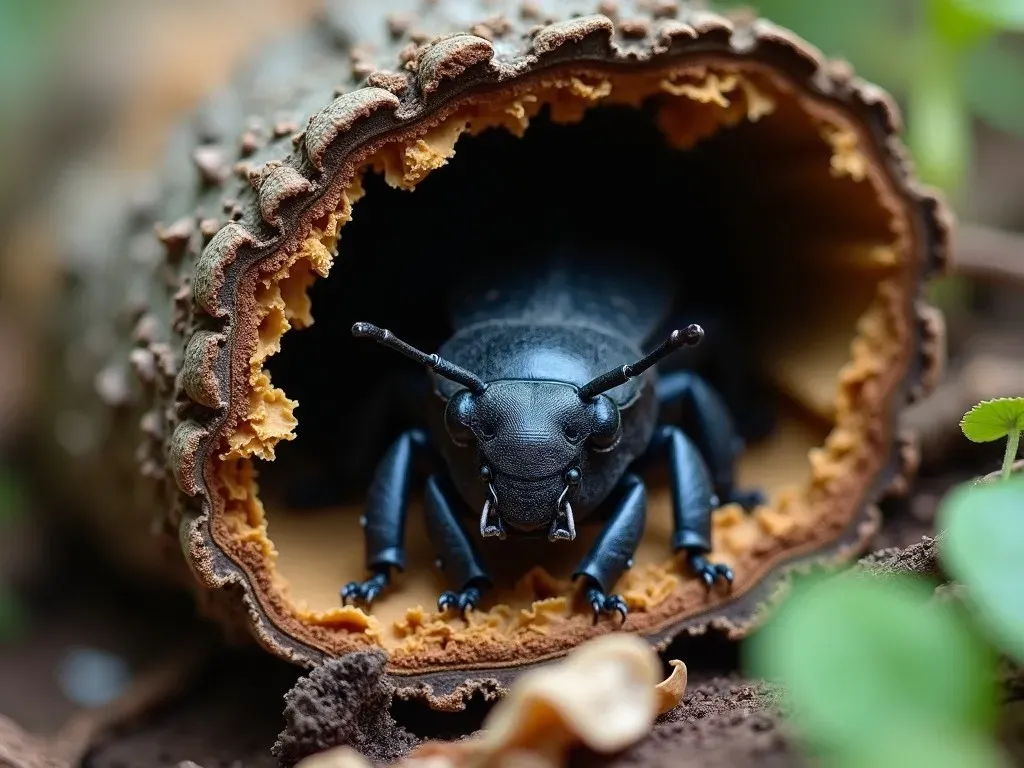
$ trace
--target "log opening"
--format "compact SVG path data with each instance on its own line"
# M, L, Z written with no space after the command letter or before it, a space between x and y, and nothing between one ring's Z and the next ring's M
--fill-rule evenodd
M892 418L911 370L919 264L913 259L914 222L868 137L836 108L809 96L760 65L710 60L640 73L578 67L521 83L516 91L477 95L436 123L383 145L351 179L337 209L314 223L309 236L290 255L268 260L247 280L258 325L250 339L249 409L217 451L212 532L219 546L246 571L264 611L283 631L331 655L378 644L388 649L392 672L412 675L439 669L501 667L550 658L596 632L586 611L575 610L566 576L591 536L542 552L508 541L481 548L488 562L501 564L499 589L465 622L432 609L442 588L416 502L409 513L409 568L369 612L339 605L338 588L364 574L360 487L389 438L408 422L397 409L377 421L386 375L416 367L347 336L353 320L370 320L429 350L447 333L435 288L462 259L487 258L488 246L507 248L514 235L527 240L544 226L569 226L648 244L673 263L692 294L740 323L738 329L779 407L779 423L765 430L745 400L733 401L752 441L739 470L744 483L765 485L772 502L748 517L732 506L717 510L714 527L715 556L736 569L735 600L753 593L768 573L796 557L864 542L877 492L899 472ZM618 586L632 606L629 627L654 638L676 630L714 608L729 616L725 593L710 597L669 553L669 499L663 481L651 479L647 533L634 568ZM285 498L305 474L310 484L332 477L352 491L349 502L317 510L288 510ZM745 626L752 612L748 605L732 628ZM710 370L711 379L728 390L729 380Z

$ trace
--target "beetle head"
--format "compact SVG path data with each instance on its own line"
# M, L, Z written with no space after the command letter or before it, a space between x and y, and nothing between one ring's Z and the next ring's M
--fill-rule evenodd
M577 387L559 382L513 380L492 382L480 393L462 389L448 401L444 421L451 438L459 446L477 445L482 481L488 483L488 499L480 522L483 535L502 535L505 524L522 532L548 528L549 538L573 538L575 534L571 507L585 467L585 451L611 451L621 438L621 420L618 407L609 397L601 395L587 401L580 399Z

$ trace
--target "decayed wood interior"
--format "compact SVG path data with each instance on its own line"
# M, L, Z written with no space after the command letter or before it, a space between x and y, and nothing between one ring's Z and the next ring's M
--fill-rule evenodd
M885 458L864 447L905 364L904 290L910 279L906 220L886 195L855 130L760 72L694 65L676 72L606 77L549 77L524 96L467 107L417 139L385 148L350 186L338 212L322 219L288 265L256 282L263 317L252 365L250 414L221 448L219 476L228 492L213 527L230 555L235 544L264 551L261 600L276 623L308 628L316 643L333 650L379 642L411 666L465 643L543 646L590 626L589 615L574 610L566 577L597 531L585 529L574 543L546 547L509 540L480 542L485 559L494 566L501 587L466 621L434 612L434 602L445 586L434 568L417 499L409 513L408 569L368 612L340 605L338 590L346 581L364 578L360 484L405 415L396 407L376 411L366 398L383 394L388 375L411 364L346 336L352 322L361 318L389 327L428 349L444 338L445 324L430 283L464 258L484 258L495 242L530 230L533 215L564 204L566 225L626 233L664 251L694 296L711 297L754 343L757 365L771 386L780 417L770 435L752 440L740 464L740 479L769 489L772 504L747 517L734 507L716 512L714 556L736 568L738 590L751 586L764 564L836 532L858 495ZM631 605L633 623L703 592L670 553L669 497L662 477L649 477L648 529L634 568L619 586ZM291 511L283 500L290 485L326 476L348 481L351 502ZM386 413L387 427L375 442L365 427ZM757 408L737 414L754 431Z

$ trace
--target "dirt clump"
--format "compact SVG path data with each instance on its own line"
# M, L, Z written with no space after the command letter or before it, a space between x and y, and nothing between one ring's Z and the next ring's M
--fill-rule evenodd
M271 752L283 766L293 766L305 757L337 746L350 746L375 762L382 763L392 762L409 751L419 740L396 723L390 712L393 688L384 673L386 658L382 652L352 654L328 661L300 679L285 696L284 717L286 724Z

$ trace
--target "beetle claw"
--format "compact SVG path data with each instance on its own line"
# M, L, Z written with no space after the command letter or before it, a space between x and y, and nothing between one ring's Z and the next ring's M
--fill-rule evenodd
M456 610L464 617L468 610L476 607L481 598L481 593L479 588L475 587L468 587L460 592L450 591L444 592L439 598L437 604L439 611L444 612L450 608Z
M692 571L704 581L706 588L710 591L713 587L717 579L721 578L731 586L734 580L734 574L731 568L723 564L710 563L702 554L694 553L688 554L688 564Z
M596 624L601 614L606 613L615 613L619 615L621 623L625 623L628 613L628 606L624 599L618 594L606 595L599 587L589 587L586 594L587 599L592 608L594 617L594 623Z
M343 605L347 605L350 601L354 603L364 603L368 607L389 583L389 576L384 570L376 573L364 582L352 581L345 585L340 592Z

